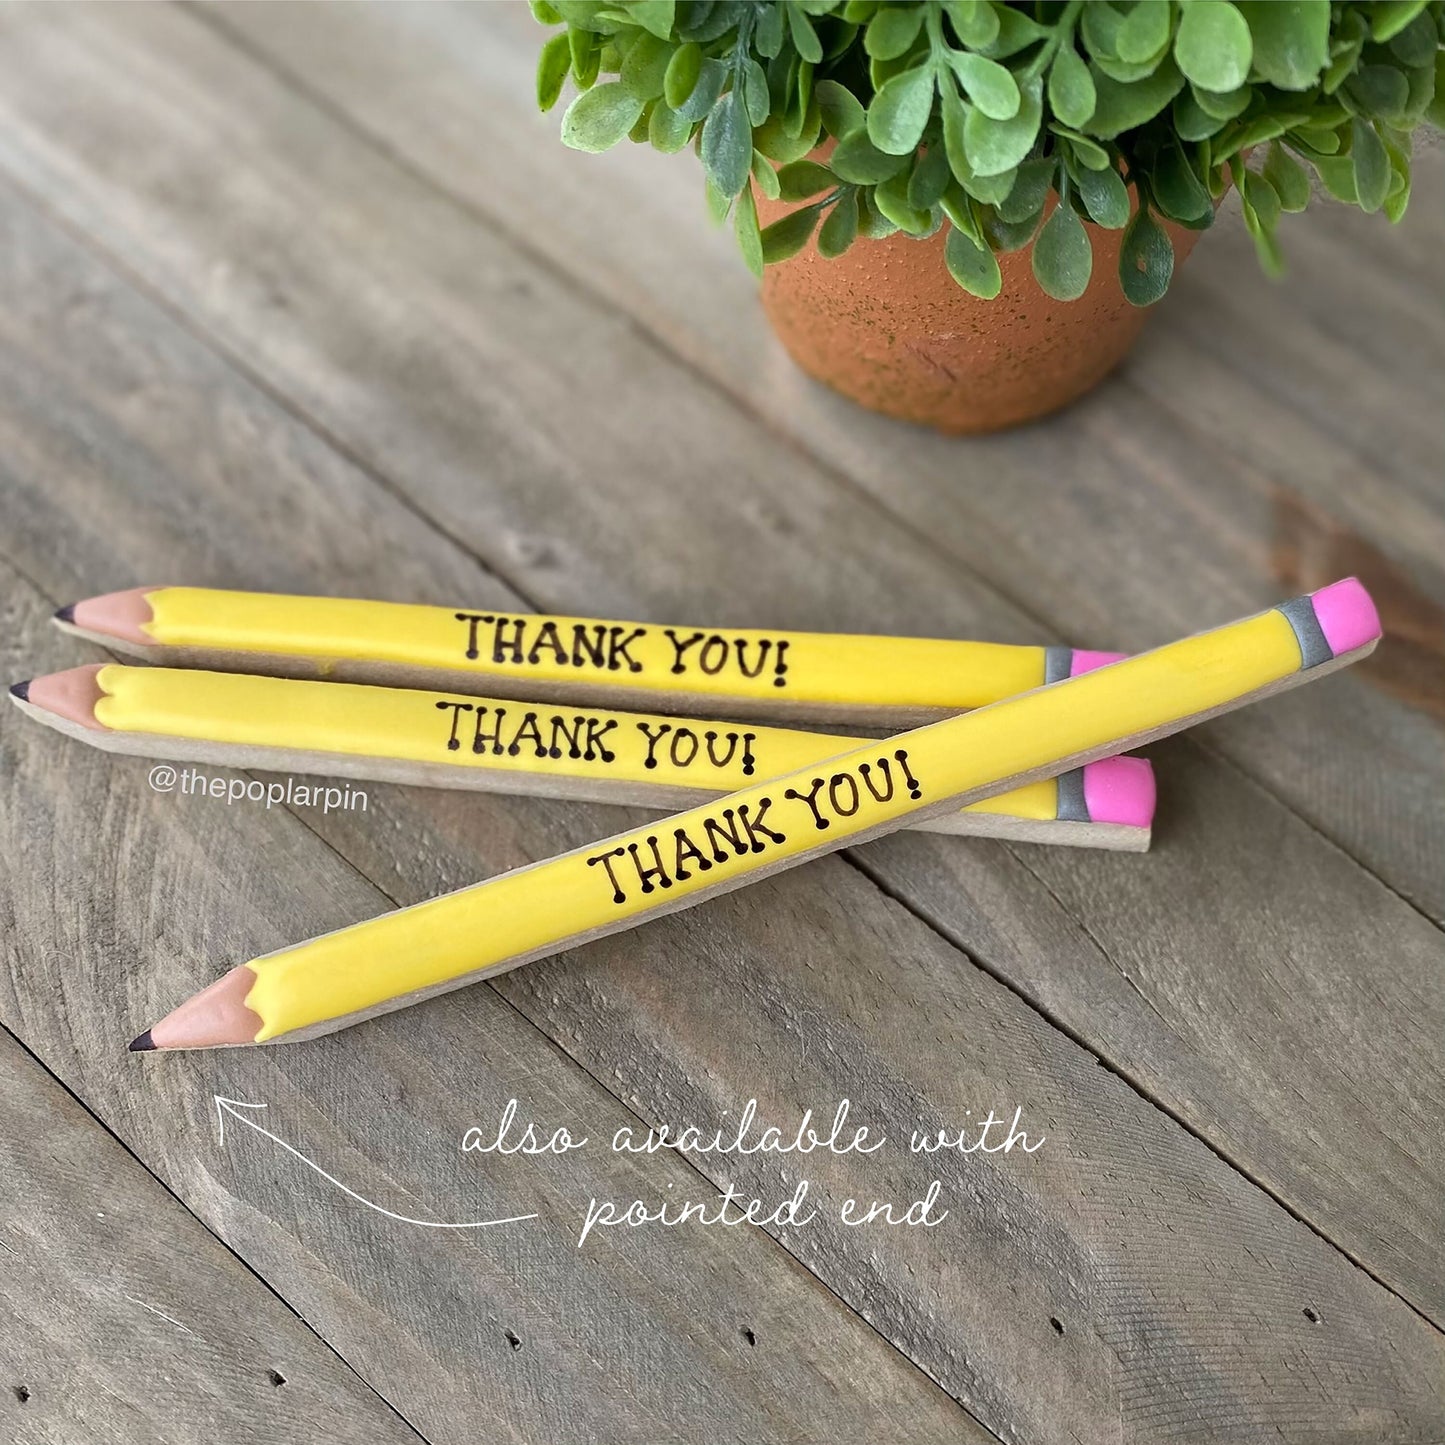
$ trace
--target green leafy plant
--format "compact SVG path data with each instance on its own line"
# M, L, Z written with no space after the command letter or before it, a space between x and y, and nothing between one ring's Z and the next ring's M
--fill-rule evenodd
M730 215L743 255L754 272L796 254L815 233L823 256L841 255L860 235L928 237L946 225L945 262L956 282L974 295L992 299L1002 287L996 254L1032 245L1032 268L1043 290L1062 301L1080 296L1091 278L1093 250L1086 221L1123 232L1118 278L1129 301L1146 306L1165 293L1173 271L1173 247L1161 218L1191 229L1207 228L1228 183L1238 188L1246 225L1267 272L1283 267L1277 233L1282 214L1306 209L1314 176L1337 199L1399 221L1410 197L1410 133L1426 119L1445 124L1445 0L1037 0L921 0L530 0L538 21L566 27L544 43L536 72L539 105L555 106L569 75L579 92L562 117L563 142L583 151L601 152L626 137L670 153L692 144L703 163L709 207L719 220ZM765 196L802 204L763 230L752 186ZM825 137L837 142L827 160L809 158Z

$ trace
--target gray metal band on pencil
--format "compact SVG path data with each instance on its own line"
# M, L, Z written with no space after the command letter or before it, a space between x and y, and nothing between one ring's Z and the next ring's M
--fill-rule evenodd
M1070 678L1074 649L1063 646L1046 646L1045 651L1045 684L1050 684Z
M1057 780L1057 819L1063 821L1092 822L1086 803L1084 789L1084 772L1081 767L1060 775Z
M1334 654L1323 632L1309 596L1292 599L1277 608L1288 620L1293 630L1301 652L1301 669L1305 670L1333 660Z

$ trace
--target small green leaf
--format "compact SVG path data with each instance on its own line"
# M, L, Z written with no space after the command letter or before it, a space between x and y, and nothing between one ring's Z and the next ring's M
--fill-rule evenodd
M749 270L760 279L763 272L763 253L756 207L751 191L745 190L739 197L734 212L734 227L735 235Z
M1169 0L1138 0L1119 26L1115 36L1115 53L1120 60L1133 63L1147 62L1157 57L1168 44L1172 20Z
M1093 114L1096 103L1096 94L1093 79L1086 64L1071 45L1065 45L1058 52L1051 68L1048 83L1049 102L1055 116L1065 124L1076 128L1085 125Z
M594 42L598 38L579 28L569 28L567 36L571 58L571 70L574 81L579 88L584 90L590 88L596 80L600 67L601 47Z
M968 194L981 203L987 205L996 205L1011 193L1017 174L1016 168L986 177L973 176L964 184Z
M869 138L879 150L892 155L908 155L917 149L932 112L935 78L932 66L924 65L905 71L893 77L883 85L868 108L867 127Z
M991 249L979 246L974 240L956 227L951 227L945 241L945 263L950 274L957 284L972 295L984 300L992 300L999 295L1002 285L1001 273L997 259Z
M1111 168L1114 163L1108 151L1094 140L1078 132L1070 130L1055 123L1051 123L1049 128L1052 133L1068 141L1068 147L1074 158L1089 169L1100 170Z
M1302 212L1307 208L1310 197L1310 187L1308 177L1303 168L1278 143L1271 143L1262 174L1268 180L1278 196L1283 210L1288 213Z
M1094 69L1093 76L1097 94L1097 103L1089 124L1090 132L1097 138L1111 139L1148 121L1165 109L1184 85L1184 78L1172 61L1166 59L1150 77L1132 84L1122 84ZM1197 0L1197 3L1214 3L1214 0Z
M1150 179L1153 193L1160 209L1165 215L1182 222L1198 220L1210 214L1213 208L1208 190L1177 144L1171 143L1165 145L1156 159Z
M1219 92L1208 91L1196 86L1190 87L1197 102L1206 113L1216 118L1226 120L1234 119L1248 109L1253 93L1251 88L1246 85L1231 91Z
M1375 0L1371 7L1371 35L1376 43L1383 43L1391 39L1411 23L1425 8L1425 0Z
M754 149L751 166L751 175L754 184L764 197L770 200L777 200L781 198L781 190L778 178L778 172L761 151Z
M728 68L717 59L707 58L702 61L698 78L693 88L683 101L674 107L683 117L692 122L703 120L714 108L728 78Z
M1235 0L1252 34L1254 68L1263 80L1283 90L1300 91L1312 88L1329 62L1330 0Z
M1145 307L1159 300L1167 290L1172 276L1174 261L1173 247L1167 234L1154 220L1146 206L1141 205L1127 227L1122 240L1119 262L1119 276L1121 287L1128 301L1135 306Z
M1394 67L1382 65L1367 65L1360 68L1346 83L1342 95L1347 104L1351 101L1368 116L1391 120L1400 118L1409 104L1409 86L1406 76Z
M644 31L628 50L623 60L620 72L621 83L644 103L663 95L664 77L673 52L669 44Z
M908 164L908 157L891 155L876 149L865 130L852 133L839 142L830 159L830 167L839 178L852 184L875 185L896 174Z
M1188 79L1207 90L1228 91L1244 84L1248 77L1253 54L1253 45L1250 29L1243 16L1230 0L1192 0L1183 6L1173 53L1180 69Z
M663 96L668 106L675 110L685 103L698 83L703 58L701 48L696 43L688 42L674 51L668 63L664 78Z
M982 50L992 45L999 36L999 17L987 0L944 0L944 8L961 43L973 50Z
M864 40L864 47L867 54L875 60L888 60L902 57L910 49L918 35L923 21L922 5L893 3L880 8L868 25Z
M630 0L626 13L628 19L640 25L658 39L670 39L674 23L675 0Z
M563 23L563 18L558 10L547 0L529 0L529 7L534 18L542 25L554 25Z
M1195 142L1209 138L1223 129L1228 120L1214 117L1200 107L1191 89L1186 88L1174 99L1172 117L1176 132L1182 141Z
M990 59L1006 59L1052 33L1048 27L1040 24L1012 5L991 6L998 22L998 33L992 42L974 47Z
M873 200L879 211L902 230L912 235L919 236L926 234L931 226L931 217L928 211L913 207L908 199L909 176L906 171L899 174L878 185L873 192Z
M1421 13L1389 41L1390 52L1403 64L1412 68L1431 66L1440 44L1441 36L1432 17L1426 13Z
M661 153L668 154L681 150L691 137L692 123L687 121L663 102L659 101L654 105L649 119L648 134L649 143Z
M571 148L590 153L599 153L608 149L626 136L642 113L643 103L625 89L620 82L608 82L583 92L572 101L564 115L561 130L561 141Z
M866 114L862 105L852 93L839 83L829 78L818 82L815 88L815 97L819 105L823 124L828 133L836 139L840 139L866 127Z
M794 47L803 59L815 64L820 63L824 57L822 45L809 19L796 4L787 4L782 7L786 12Z
M1241 184L1241 200L1254 213L1265 230L1272 231L1278 226L1282 212L1281 200L1271 184L1261 174L1245 169Z
M1007 195L997 203L998 216L1006 222L1016 224L1039 215L1045 203L1057 169L1057 159L1050 157L1025 161L1019 166L1014 184Z
M963 129L963 142L970 166L976 176L989 176L1012 169L1029 154L1037 136L1041 117L1042 83L1038 75L1025 80L1021 90L1021 103L1017 114L1009 120L993 120L976 107L967 109Z
M1116 230L1126 225L1129 218L1130 206L1127 188L1119 173L1112 168L1104 170L1081 169L1075 176L1076 189L1091 219L1097 224L1107 229Z
M818 209L811 205L789 213L762 230L760 239L764 264L773 264L790 258L802 250L812 235L818 220Z
M1033 272L1041 287L1052 298L1062 301L1076 300L1086 290L1092 271L1092 248L1083 224L1071 206L1061 202L1044 223L1034 244L1032 259Z
M785 25L784 6L779 4L760 7L754 32L754 45L758 54L769 59L778 55L782 49Z
M755 127L761 125L767 120L770 110L770 96L766 75L762 67L756 60L749 58L743 65L743 92L745 107L750 125Z
M865 189L857 192L859 204L859 234L867 238L875 240L882 239L897 232L898 228L878 211L871 198L873 193Z
M805 159L783 166L777 173L780 197L784 200L797 202L836 188L837 179L827 166Z
M859 218L857 191L849 187L842 193L824 221L818 235L818 253L826 259L832 259L842 254L852 245L858 234Z
M536 92L539 109L544 112L551 110L557 101L570 67L571 52L567 33L563 32L550 37L543 46L539 56L536 77Z
M944 146L935 143L916 161L909 181L907 195L910 206L920 210L930 210L941 201L951 178L951 172Z
M1009 70L996 62L968 52L952 51L948 54L949 64L974 105L988 117L998 120L1011 120L1020 110L1021 98L1015 78Z
M1357 118L1352 123L1352 137L1351 154L1353 164L1355 187L1360 208L1368 213L1378 211L1383 205L1389 190L1391 171L1389 160L1382 141L1372 125Z
M709 115L702 130L700 156L706 175L721 193L729 197L736 196L746 184L750 169L753 146L751 128L742 98L734 89L721 97Z

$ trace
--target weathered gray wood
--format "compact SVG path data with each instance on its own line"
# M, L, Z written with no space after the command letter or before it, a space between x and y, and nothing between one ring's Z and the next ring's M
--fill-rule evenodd
M19 1442L138 1441L273 1441L416 1442L422 1439L200 1224L6 1033L0 1029L0 1367L0 1434Z
M1008 1436L1186 1436L1374 1438L1385 1418L1402 1438L1439 1433L1440 1336L910 917L836 861L624 941L520 973L507 995L654 1118L711 1119L752 1091L778 1112L850 1091L896 1129L1009 1100L1025 1102L1060 1146L1020 1161L937 1165L958 1205L946 1231L898 1240L829 1229L792 1243L815 1271ZM386 469L391 487L437 481L428 498L452 528L558 595L589 584L653 604L668 588L746 617L785 605L855 626L870 606L900 616L954 614L953 630L1017 629L1017 615L941 566L799 459L788 492L767 497L770 448L688 378L664 372L633 334L566 290L556 302L531 263L347 143L346 137L176 14L145 12L27 21L8 36L15 62L5 160L37 185L62 138L71 184L45 201L84 220L170 298ZM56 556L66 469L49 468L61 497L26 490L19 524L47 590L73 593L106 555L133 580L167 561L281 587L278 574L306 570L305 537L332 529L333 543L383 533L396 516L353 476L343 531L312 492L310 446L245 429L204 464L206 531L162 545L149 531L162 520L135 449L151 468L194 465L199 443L176 416L178 385L166 386L163 414L136 403L123 417L146 441L105 447L111 513L131 513L130 531L101 516ZM334 814L323 831L401 900L597 835L600 810L396 795L362 828ZM281 913L221 917L213 881L200 918L172 921L166 951L241 957L287 926ZM434 596L438 540L415 537L375 551L360 569ZM313 1046L327 1073L306 1075L321 1099L366 1101L375 1085L338 1041ZM591 366L635 379L638 411L607 426L577 379ZM477 989L421 1011L449 1041L479 1027L489 993ZM680 500L635 486L653 447L697 473ZM315 859L248 823L245 853L296 879ZM286 523L269 521L273 481L254 462L296 446L309 464L285 468ZM374 1026L393 1064L382 1087L412 1085L403 1018ZM381 1118L388 1146L421 1178L418 1120ZM756 532L735 558L719 550L749 511L791 521L793 532ZM104 130L110 155L145 154L151 177L82 163ZM215 154L244 193L209 231ZM63 83L87 97L86 117L48 115L41 89ZM895 1160L876 1174L878 1193L905 1192L925 1177ZM819 1193L832 1200L861 1187L852 1171L819 1166ZM192 258L225 255L227 284L213 297ZM100 367L92 314L67 366ZM109 96L119 72L148 99L144 117ZM666 536L642 572L623 575L614 561ZM487 1033L491 1088L517 1068ZM125 919L134 951L158 957L143 919ZM776 1188L776 1176L748 1162L734 1171L741 1183ZM261 280L272 303L264 338L252 331ZM174 963L148 986L166 990L200 965ZM292 1225L317 1249L328 1232L304 1213ZM1024 919L1041 888L1009 896L1007 914ZM335 590L354 584L356 557L336 559ZM537 402L571 380L574 388L554 416ZM153 826L160 813L137 791L125 804ZM349 1280L370 1279L376 1258L346 1261ZM665 373L679 415L654 406ZM253 888L239 849L220 861ZM1288 817L1263 800L1242 821ZM269 187L272 166L308 185ZM454 1069L465 1054L445 1051L428 1069ZM54 394L20 393L43 416ZM409 857L396 840L420 835L427 846ZM836 576L814 560L820 547L841 564ZM466 473L473 457L485 458L486 484ZM523 482L536 488L538 511L523 508ZM386 1299L409 1320L417 1304ZM307 189L327 177L324 205ZM304 1115L324 1135L321 1106ZM315 234L297 233L300 206Z
M1445 508L1437 481L1445 427L1437 393L1445 355L1445 312L1421 302L1439 287L1433 263L1445 238L1445 152L1421 157L1412 210L1401 228L1328 204L1283 228L1293 274L1282 286L1263 279L1232 211L1197 250L1122 376L1073 411L1042 426L964 444L867 415L797 374L769 336L730 233L705 222L695 158L624 145L604 158L568 153L556 140L557 117L536 115L530 69L543 33L522 5L482 6L371 7L340 28L302 6L270 16L241 6L222 10L223 23L396 154L644 325L782 437L837 469L912 526L921 542L959 558L1042 623L1083 644L1134 649L1357 569L1384 599L1388 643L1322 719L1308 698L1243 715L1211 733L1212 742L1439 922L1445 919L1445 874L1438 866L1445 759L1439 736L1445 656ZM1304 730L1320 745L1302 758L1296 739ZM584 216L585 248L573 240Z
M490 990L472 990L413 1030L374 1030L345 1047L156 1059L125 1053L129 1036L231 961L390 906L294 816L149 791L144 761L128 766L57 738L0 709L0 834L12 884L0 892L0 1017L355 1368L434 1442L631 1440L784 1442L857 1430L901 1442L986 1439L966 1414L761 1233L726 1230L617 1233L573 1248L587 1199L709 1194L708 1182L674 1156L639 1162L596 1150L557 1161L509 1161L459 1153L463 1129L495 1121L511 1095L539 1117L603 1139L637 1119ZM383 576L421 595L508 599L483 572L33 216L7 192L0 210L0 283L14 302L0 324L3 542L50 591L1 566L0 673L7 681L94 655L49 625L49 610L88 578L167 565L296 586L322 572L340 588L363 589ZM378 1205L414 1217L473 1219L538 1209L543 1219L490 1235L440 1233L398 1224L355 1204L270 1142L236 1128L218 1152L212 1094L269 1105L266 1125ZM379 808L365 820L390 859L376 876L390 892L402 867L437 888L446 870L433 839L449 813L419 791L404 817ZM510 819L467 796L452 814L476 824L490 851L509 846ZM197 1429L187 1442L241 1437Z
M68 89L101 94L108 55L145 70L154 31L182 53L154 79L177 115L210 114L214 95L240 90L246 115L217 114L189 141L163 119L51 117L50 146L66 143L64 206L246 355L544 605L676 611L681 601L739 622L790 619L819 625L943 630L1018 638L1032 625L806 461L734 414L708 406L705 391L638 342L620 321L361 147L343 148L337 126L187 33L174 18L96 25L87 52L68 30L29 28L28 45L61 79L18 98L10 159L37 180L52 173L25 143L25 117ZM1183 896L1151 896L1147 914L1121 913L1118 938L1071 933L1071 954L1093 959L1093 969L1041 948L1023 972L997 944L1073 884L1069 863L1041 857L1028 870L996 850L963 851L970 879L991 874L960 901L950 861L892 869L883 850L876 875L1023 989L1052 998L1059 1019L1424 1310L1441 1315L1440 1145L1429 1124L1438 1031L1438 936L1377 887L1339 907L1310 890L1279 898L1267 869L1240 870L1233 905L1240 917L1287 919L1298 980L1275 981L1262 933L1176 930L1172 910L1187 910L1194 847L1232 858L1236 838L1269 838L1290 827L1289 814L1223 769L1210 768L1199 786L1221 789L1231 808L1214 844L1179 838ZM329 176L325 208L286 212L289 192L265 190L232 215L151 188L148 212L109 159L115 127L130 127L126 154L175 152L174 173L202 182L208 153L293 158L296 190ZM1219 977L1231 1006L1185 1037L1195 1056L1177 1071L1178 1038L1163 1029L1149 993L1157 977L1162 996L1198 996L1198 976ZM1368 980L1362 1001L1372 1036L1400 1065L1382 1079L1359 1048L1356 1015L1310 1008L1314 969ZM430 96L462 89L436 54L400 73L380 53L405 50L390 29L359 72L372 96L406 94L405 75ZM1011 546L1036 545L1020 575L1072 575L1053 534L1033 535L1024 509ZM1067 438L1035 427L1035 486L1059 487ZM1363 1094L1411 1139L1404 1174L1392 1127L1361 1134L1342 1125ZM1058 535L1075 535L1084 512L1108 506L1131 521L1149 509L1113 478ZM235 255L232 287L217 299L188 257L195 250ZM528 166L587 164L596 185L612 186L612 174L539 139L525 155ZM1198 623L1212 573L1174 544L1170 564L1193 588ZM1299 875L1340 866L1333 849L1298 830ZM334 65L307 68L313 78L353 69L352 25L328 31ZM1311 712L1303 736L1360 706L1349 685ZM471 147L472 166L496 179L508 135L493 149ZM481 88L464 127L475 136L499 96ZM1148 956L1153 967L1135 990L1115 957ZM398 322L393 276L405 267L411 318ZM499 63L481 42L451 48L473 66ZM1203 475L1194 508L1228 513L1234 494L1205 496ZM518 415L546 445L518 456ZM915 447L926 462L944 443L894 428ZM595 376L628 375L635 391L598 391ZM646 568L598 567L595 558L641 556ZM293 40L308 22L296 11L276 14ZM1278 1034L1261 1040L1253 1019L1278 1014ZM1373 968L1380 951L1399 959L1403 974ZM266 303L285 275L286 310ZM1159 457L1184 455L1161 430ZM588 228L588 247L605 244L605 228ZM663 468L669 486L637 487ZM1174 583L1155 578L1163 607ZM485 486L469 466L485 457ZM394 332L407 325L402 361ZM1247 1061L1226 1074L1221 1057Z

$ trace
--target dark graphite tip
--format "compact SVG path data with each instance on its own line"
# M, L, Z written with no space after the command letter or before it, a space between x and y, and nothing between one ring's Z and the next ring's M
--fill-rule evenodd
M13 684L10 688L10 692L11 696L22 702L28 701L30 681L28 680Z
M73 623L75 609L73 604L58 609L54 614L55 620L65 623Z
M152 1038L151 1029L147 1030L131 1042L129 1046L129 1051L136 1052L154 1051L156 1046Z

